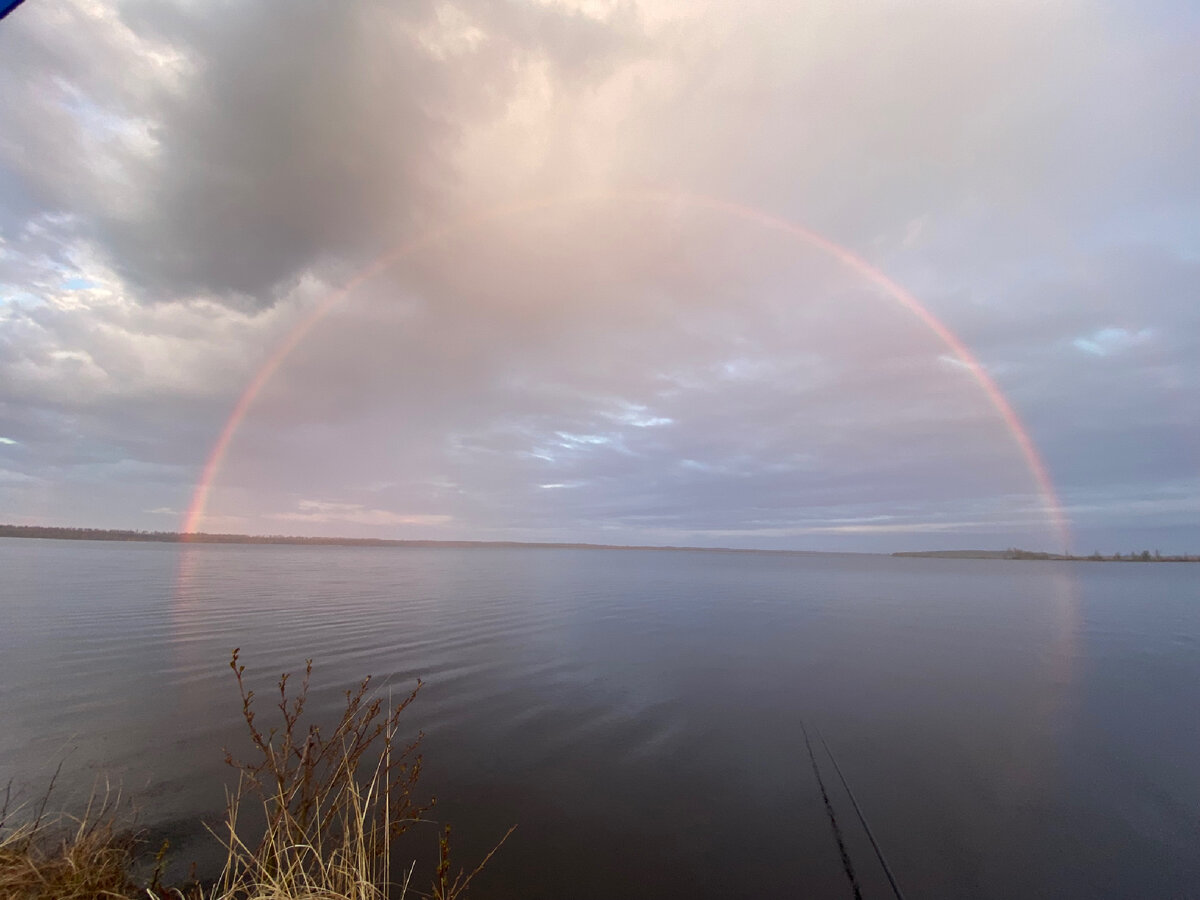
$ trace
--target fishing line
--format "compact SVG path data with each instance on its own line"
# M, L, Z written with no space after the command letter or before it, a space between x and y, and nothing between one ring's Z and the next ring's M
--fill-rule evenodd
M892 888L897 900L904 900L903 895L876 839L837 761L818 728L814 727L819 739L824 747L847 794ZM816 764L814 759L814 769Z
M862 900L860 888L831 803L826 790L805 725L802 720L800 723L814 772L835 839L846 875L850 882L855 900Z

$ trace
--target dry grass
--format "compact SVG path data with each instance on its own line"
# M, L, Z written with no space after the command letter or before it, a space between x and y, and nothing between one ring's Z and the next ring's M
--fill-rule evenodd
M326 736L316 724L303 724L312 668L310 659L298 689L289 694L289 675L282 675L278 683L278 725L264 731L258 724L253 692L245 686L243 669L235 649L231 662L242 699L242 712L255 753L252 763L226 757L241 775L237 791L230 798L223 837L227 860L214 900L269 900L299 898L318 900L378 900L397 887L389 867L393 842L433 805L413 799L422 759L416 752L421 737L406 745L397 743L400 716L418 694L420 683L397 704L371 693L370 677L346 694L342 715ZM260 840L251 846L238 832L242 809L248 800L262 808L266 824ZM401 894L406 893L411 867L398 883Z
M103 897L121 900L134 897L137 889L130 875L139 847L131 831L119 828L119 797L108 791L99 794L95 792L84 813L77 819L65 816L44 816L44 809L53 787L53 781L37 813L29 820L9 826L10 819L21 817L22 809L9 812L7 798L0 816L0 898L27 900L98 900Z
M45 798L30 822L10 825L6 802L0 813L0 900L353 900L386 900L409 895L415 864L391 871L396 839L422 818L435 801L417 802L415 792L421 765L417 739L409 743L397 743L400 715L416 697L420 684L396 703L371 691L370 677L345 694L345 708L327 735L304 719L312 666L309 660L299 687L291 690L287 673L277 683L277 724L265 729L259 723L254 693L246 685L236 649L230 663L236 679L253 754L248 762L227 754L226 761L240 772L236 788L228 797L225 823L213 833L226 849L224 870L212 886L164 887L159 881L166 845L158 854L148 883L138 883L132 874L145 860L145 847L129 829L118 827L117 803L106 793L77 820L44 818ZM448 826L440 836L437 865L428 892L412 892L436 900L459 900L495 849L473 870L452 875ZM247 817L263 823L249 838ZM243 815L249 805L256 815Z

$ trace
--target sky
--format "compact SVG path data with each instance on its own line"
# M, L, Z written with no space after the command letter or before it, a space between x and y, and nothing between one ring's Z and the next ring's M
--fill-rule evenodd
M389 538L556 541L854 551L972 548L1200 552L1200 53L1200 18L1193 3L495 0L491 2L214 0L30 0L0 23L0 522L67 526Z

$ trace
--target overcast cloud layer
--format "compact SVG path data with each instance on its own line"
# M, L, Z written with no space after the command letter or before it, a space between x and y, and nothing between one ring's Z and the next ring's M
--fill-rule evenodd
M1074 549L1200 551L1200 17L1189 4L640 2L123 2L30 0L0 24L0 522L178 529L204 465L239 396L294 326L385 252L408 249L320 320L255 399L213 484L203 530L450 539L558 540L844 550L1058 545L1036 481L1002 417L950 347L874 282L749 210L799 223L844 246L904 286L968 345L1020 415L1045 459L1074 532Z

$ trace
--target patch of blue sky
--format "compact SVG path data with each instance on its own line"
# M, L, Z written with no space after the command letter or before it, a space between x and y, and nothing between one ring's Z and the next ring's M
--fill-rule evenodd
M958 357L948 353L939 354L937 358L939 363L950 368L971 372L973 369L972 365L964 361ZM982 368L982 363L979 367Z
M1123 215L1103 218L1094 225L1094 235L1103 244L1121 244L1150 245L1167 249L1181 259L1193 261L1200 260L1200 210L1193 202L1175 200L1129 211Z
M0 285L0 304L31 306L43 305L45 302L44 298L12 285Z
M649 411L646 406L639 404L629 404L620 413L608 415L614 421L640 428L656 427L673 424L674 420L670 418L655 415Z
M567 432L559 431L554 433L559 440L560 446L570 448L581 446L592 445L597 446L611 444L613 440L609 437L604 435L584 434L575 434Z
M62 107L67 110L86 132L96 136L105 137L115 135L128 136L138 133L140 126L137 121L117 114L96 103L75 85L60 79L57 84L62 93L59 101Z
M579 434L560 431L556 431L554 435L556 439L555 446L561 450L579 452L584 452L603 449L626 455L635 455L625 443L624 436L618 433L609 435L599 434ZM558 453L554 449L550 453Z
M734 358L721 363L719 368L720 374L727 379L739 381L749 381L765 379L771 375L777 366L766 360L745 358Z
M1153 330L1148 328L1134 331L1116 327L1107 327L1086 335L1075 338L1072 343L1077 349L1095 356L1109 356L1123 351L1133 346L1144 342L1152 336Z
M1191 0L1144 0L1136 4L1121 4L1117 6L1126 22L1133 25L1142 24L1154 30L1168 30L1175 34L1200 31L1200 7Z

